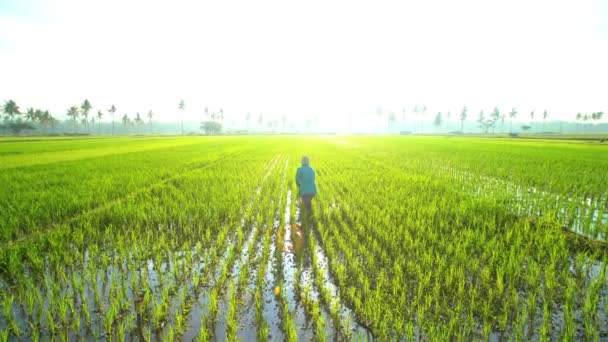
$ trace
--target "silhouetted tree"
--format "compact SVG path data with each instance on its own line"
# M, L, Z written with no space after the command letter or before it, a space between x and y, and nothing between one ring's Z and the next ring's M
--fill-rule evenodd
M592 113L591 118L592 120L597 121L599 122L602 118L604 114L604 113L600 111L601 112L596 112ZM597 126L597 123L596 124Z
M152 120L155 114L154 114L152 110L151 110L147 113L148 123L150 127L150 131L152 135L153 133L153 131Z
M124 124L125 128L128 128L129 123L130 125L130 120L127 114L125 113L122 118L123 126Z
M512 133L512 129L513 119L516 117L517 113L516 109L515 108L511 108L513 109L509 112L510 124L510 129L509 133Z
M480 131L484 129L487 134L487 131L485 123L485 117L484 112L482 109L478 115L478 117L477 122L479 123Z
M84 124L85 122L87 132L89 132L88 120L88 116L90 111L92 107L88 99L85 99L80 107L83 120Z
M463 129L464 121L466 120L467 116L467 112L468 110L466 106L464 106L460 114L461 128L461 133L463 133Z
M500 118L500 112L498 108L496 107L495 107L490 116L491 123L490 124L492 128L492 134L496 133L495 132L496 123L497 123Z
M181 116L181 135L185 134L184 133L183 122L183 113L185 109L185 102L183 99L179 101L178 108L179 109L181 113L180 118Z
M112 119L112 135L114 135L115 131L115 121L114 114L116 113L117 109L113 103L108 111L111 115Z
M139 112L137 112L135 117L134 122L136 126L136 133L139 134L140 132L140 127L143 123L143 121L141 117Z
M66 115L70 118L71 118L73 122L73 127L75 133L76 129L77 120L79 116L79 111L77 106L71 106L68 110Z
M437 130L439 129L443 121L442 114L441 112L438 112L435 117L434 122L435 127L436 125Z
M534 119L535 114L533 109L530 114L530 125L529 123L530 129L532 128L532 124Z
M203 121L205 122L201 122L201 124L200 128L205 134L210 135L218 134L220 133L222 129L222 125L220 123L213 121Z
M101 110L98 110L97 114L98 130L98 134L102 133L100 131L100 127L101 121L103 117L103 114Z
M24 113L24 117L26 121L35 122L37 118L37 113L35 109L31 107L27 109L25 115Z
M10 121L14 120L15 117L21 114L20 108L19 107L14 100L7 100L4 105L3 108L3 112L5 115L5 121Z

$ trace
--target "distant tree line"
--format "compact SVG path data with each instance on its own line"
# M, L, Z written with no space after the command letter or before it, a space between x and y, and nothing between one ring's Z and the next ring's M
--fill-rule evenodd
M221 134L225 130L226 120L223 108L213 109L205 108L199 125L195 126L184 122L183 115L186 109L186 103L182 98L177 105L180 117L178 130L172 123L154 123L155 113L149 109L144 115L139 112L130 115L126 113L120 115L116 106L112 105L106 110L99 109L95 111L90 101L86 98L81 104L68 107L65 113L67 119L61 122L47 110L34 108L21 109L14 100L6 100L1 109L0 129L4 135L9 134L18 135L24 132L34 131L38 134L57 134L59 130L64 134L158 134L179 132L183 135L193 129L207 135ZM512 134L529 131L544 132L549 116L547 109L537 116L534 110L521 118L515 127L514 123L520 113L513 107L507 112L495 107L487 113L483 109L472 119L467 106L463 106L458 115L452 116L451 110L434 112L431 117L427 105L416 105L410 111L403 107L400 118L395 111L386 111L378 106L374 114L370 113L369 118L375 121L375 133L387 132L436 133L444 132L462 134L466 132L487 134L506 133ZM229 132L258 133L314 132L318 131L322 120L317 116L306 117L297 131L288 120L286 114L279 117L266 117L262 112L255 115L247 113L242 120L231 120L229 127ZM565 130L586 133L595 129L605 115L601 110L593 113L577 113L572 123L558 120L550 122L549 129L555 131L557 122L559 133ZM355 122L354 116L350 115L341 125L352 129ZM365 132L374 132L374 127L366 127ZM236 131L234 127L239 126L243 128Z

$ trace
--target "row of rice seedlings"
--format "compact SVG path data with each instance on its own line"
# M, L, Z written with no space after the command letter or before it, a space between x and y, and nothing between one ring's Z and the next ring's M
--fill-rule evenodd
M220 241L228 242L227 235L229 230L227 225L220 235L218 242L219 244L214 246L220 248L211 248L210 251L207 270L216 269L220 269L215 267L221 261L225 263L221 266L220 283L228 279L228 271L232 266L228 266L234 261L236 255L233 248L226 258L219 251L225 250L224 243L220 243ZM171 339L180 337L183 332L186 319L189 313L190 305L186 305L186 311L176 308L175 319L175 329L169 330L167 338ZM209 295L210 311L216 313L220 294L215 287ZM210 336L208 326L202 325L199 335L199 340L207 340ZM244 243L244 235L241 230L237 230L236 237L238 248ZM209 279L210 275L208 270L202 277L205 282ZM201 284L201 279L197 277L198 281L193 281L193 287L196 284ZM203 316L203 322L210 316ZM215 277L218 276L216 271Z
M255 284L253 299L255 310L257 336L258 340L268 340L269 330L268 322L266 322L263 315L264 311L264 298L263 300L264 289L266 285L266 272L268 271L268 267L270 256L270 247L272 239L272 234L273 230L268 228L264 231L262 251L258 264L258 267L256 271Z
M333 293L325 279L330 279L328 275L325 274L325 269L319 266L320 263L316 252L317 242L311 231L310 237L312 256L312 269L314 277L314 284L320 294L320 298L330 314L335 331L334 334L345 340L352 340L352 334L349 314L345 317L342 316L342 305L340 301L340 296L336 287Z
M275 250L274 260L275 264L274 268L275 272L274 278L275 282L274 287L274 293L278 303L281 326L286 341L298 341L298 336L293 314L289 307L289 303L287 299L284 284L284 264L283 255L286 250L285 241L286 237L285 235L287 230L290 229L288 222L283 222L276 231L276 236L274 236ZM281 191L281 197L284 192ZM288 189L290 184L288 181ZM295 274L298 274L297 269ZM295 211L291 211L293 214Z
M278 291L274 291L278 299L280 309L281 319L282 328L285 335L285 340L292 342L298 340L297 332L293 316L289 308L289 305L286 297L285 296L285 292L280 290L283 288L283 283L278 281L276 288L279 289Z
M266 275L271 257L270 252L273 235L276 226L276 231L280 231L285 222L283 217L279 214L282 207L281 195L278 201L278 208L271 207L267 208L268 218L273 218L278 215L279 219L278 225L270 219L264 224L263 237L259 229L258 234L262 240L262 244L260 249L257 253L257 259L255 264L257 268L256 274L252 282L254 287L252 297L255 307L256 335L259 340L268 340L270 331L269 325L264 318L264 293L266 285ZM282 194L285 184L286 175L284 169L280 186L278 193ZM290 159L286 158L286 166ZM272 210L273 214L269 215ZM279 292L281 288L277 288ZM263 222L260 222L260 227Z
M105 324L109 327L111 325L110 322L113 321L112 317L116 315L113 312L119 311L111 308L114 308L118 305L109 305L109 309L105 313L104 315L108 323ZM159 309L163 306L158 306L156 311L157 321L162 321L161 317L167 317L162 311L164 310ZM168 302L167 298L169 295L165 289L165 294L161 293L162 298L161 302L167 303ZM108 258L104 257L99 260L105 261L107 262L102 262L103 267L107 267L109 263ZM182 277L178 275L177 269L174 268L173 275L173 279L179 279ZM57 268L59 274L58 275L59 279L65 277L61 274L64 274L63 268ZM83 308L88 308L83 310L84 314L86 317L88 312L89 314L88 305L84 305ZM96 293L95 298L101 298L102 296L98 291L94 290ZM124 256L118 256L115 258L125 260L124 255L125 253L120 253ZM185 316L187 310L182 310L180 316ZM95 284L94 289L97 289L96 280L92 280L91 283ZM160 272L161 276L160 279L160 283L164 282L162 275ZM160 260L155 263L158 265L160 264ZM122 326L119 325L118 329L121 330ZM131 266L127 266L127 269L131 269ZM181 265L187 265L190 263L185 263ZM128 261L131 259L127 258L125 259ZM104 283L101 287L105 286L105 281ZM157 254L156 257L157 258L160 254ZM182 274L184 269L182 266ZM101 302L101 300L97 300L97 302ZM97 307L101 307L100 303ZM64 317L63 313L60 317ZM78 323L78 320L73 321ZM58 264L57 262L53 264ZM53 317L52 315L47 315ZM89 318L87 321L91 320ZM124 248L120 248L121 250Z
M307 283L301 298L307 312L312 318L315 334L315 339L318 341L322 341L328 339L326 328L330 322L325 322L325 314L323 304L328 305L330 296L329 293L324 293L325 285L318 266L318 262L316 252L316 244L311 227L309 230L306 238L309 242L311 254L311 278L310 283ZM334 329L333 333L336 337L340 335L339 324L333 324L332 328ZM316 299L311 298L311 287L313 288L317 295ZM335 322L335 316L333 316Z
M202 318L202 324L198 339L205 340L212 336L213 328L217 322L217 316L219 308L219 301L224 292L228 280L230 275L228 270L232 270L237 259L236 255L240 252L245 242L244 235L241 229L237 229L236 233L237 237L234 245L230 248L227 256L221 266L218 265L219 275L216 277L215 282L210 291L209 298L208 311ZM228 295L227 325L226 338L236 340L237 324L237 312L238 300L237 291L234 287L234 283L231 280ZM275 161L266 175L260 184L260 191L257 191L253 199L252 213L258 210L261 212L268 211L263 209L269 207L268 196L263 195L269 192L272 193L273 186L268 186L265 181L274 168ZM248 262L241 266L240 272L248 273ZM252 226L261 227L263 224L261 220L263 216L258 216L258 221Z
M605 239L608 216L604 215L608 202L608 196L605 191L606 179L598 174L605 162L587 153L593 150L593 146L577 146L588 150L581 149L578 154L571 154L570 146L548 145L541 146L547 151L558 152L543 163L530 162L530 156L516 145L509 147L508 155L517 155L518 157L495 163L490 161L497 156L486 152L484 145L475 157L489 159L474 165L465 160L472 154L460 152L454 153L449 152L452 147L480 144L479 142L461 140L444 146L441 150L436 150L432 156L424 154L420 144L411 144L402 148L394 148L405 141L393 141L394 145L382 145L378 151L378 146L358 149L352 156L363 161L371 168L378 166L408 172L429 175L438 178L452 178L445 180L461 185L463 191L474 190L475 194L490 198L496 195L505 195L500 199L510 203L517 210L540 216L544 215L546 209L552 210L558 216L570 222L569 227L594 238ZM530 171L531 169L544 167L552 164L552 173ZM562 155L568 155L570 159L565 163ZM445 140L432 143L444 144Z
M588 237L596 239L605 239L608 220L606 213L606 198L605 194L599 197L582 199L569 194L559 194L542 191L532 188L526 188L504 180L450 169L445 171L440 167L437 174L443 177L447 176L459 182L462 186L463 191L470 191L477 195L489 198L498 197L508 205L512 207L515 213L534 217L542 216L548 212L554 212L559 221L564 223L564 226Z
M277 209L272 198L280 190L282 174L280 167L276 167L273 172L268 174L268 180L263 188L260 192L260 198L258 201L258 221L253 232L250 240L246 249L246 260L243 254L239 263L238 274L234 274L235 283L231 283L232 288L229 292L229 300L227 316L227 334L226 336L228 340L237 340L237 324L238 302L250 280L251 267L258 265L254 263L256 256L254 248L259 242L263 230L272 231L273 223ZM264 327L264 322L256 322L260 327ZM258 331L258 335L263 335L264 331Z
M172 216L180 215L182 210L172 210L172 203L163 203L163 207L159 207L157 198L149 198L149 193L161 195L165 195L160 190L164 192L171 188L161 185L156 185L146 189L144 192L138 192L131 197L123 198L134 203L143 204L142 208L133 209L122 205L122 202L115 202L111 207L107 207L102 211L94 210L81 215L80 221L90 220L96 215L105 221L94 222L95 229L98 230L99 225L107 226L113 217L120 215L122 220L115 220L116 226L124 225L125 221L129 220L133 213L137 213L138 219L142 225L155 225L155 221L162 224L164 219L168 214ZM36 236L36 239L33 238L29 240L19 242L19 244L23 244L36 241L36 245L44 248L44 252L50 248L59 246L48 246L47 240L47 236ZM61 230L70 230L69 234L76 238L78 232L71 229L71 225L62 225L53 230L48 236L50 238L62 234ZM13 277L17 277L22 274L23 265L11 263L9 274ZM6 257L6 259L16 261L34 259L32 258L25 259L12 254L6 255L0 255ZM181 179L193 173L200 173L198 169L191 169L189 173L181 174L174 179ZM18 254L27 253L32 256L36 256L32 253L28 253L29 248L18 248ZM28 262L28 266L41 264L41 258L36 258L37 262ZM15 243L7 251L14 251L14 248L22 247ZM188 220L188 216L182 215L185 219L177 218L183 222ZM152 201L140 201L138 197L148 199ZM153 207L157 206L151 210L144 210L148 207ZM227 165L231 167L230 163L225 163L219 166ZM208 170L207 174L217 174ZM168 195L174 196L178 193L174 192ZM35 270L40 270L44 267L36 267ZM146 216L140 216L145 211ZM50 254L51 258L56 255ZM69 242L74 240L66 239ZM198 192L196 196L201 196ZM108 215L111 211L113 215ZM77 222L72 222L77 226Z
M504 289L499 290L498 293L494 292L488 293L490 296L490 301L488 302L499 302L504 301L504 296L499 294L501 293L505 293L513 292L513 287L517 282L516 278L517 279L521 279L521 277L507 277L506 279L514 279L516 280L511 280L509 283L513 285L508 285L507 287L512 289L507 291L503 285L500 285L500 279L504 279L506 278L503 276L497 276L494 281L498 281L498 287ZM504 318L498 320L502 323L497 324L498 328L502 327L504 328L506 324L505 322L510 321L510 316L507 312L512 312L515 310L504 310L503 309L502 314L498 315ZM499 272L512 272L513 265L521 265L521 263L516 262L512 261L515 259L511 259L516 255L512 253L509 254L510 257L508 265L510 265L508 269L501 271L499 269ZM553 258L549 257L552 264L556 264L559 261L564 259L565 254L561 253L559 254L553 254ZM552 284L555 277L550 275L547 279L552 279L546 282L549 283L548 288L550 289L556 287L552 285ZM493 329L493 323L489 322L487 322L486 327L488 327L491 329L485 328L486 332ZM419 315L420 316L424 316L426 310L422 306L421 310L417 310ZM381 256L379 260L382 260L382 253L376 252L375 252L377 256ZM511 298L516 298L512 300L514 300L519 297L517 295L515 296L508 296ZM418 296L418 301L424 297L422 296ZM344 250L348 250L350 248L346 247L345 246ZM365 285L363 282L363 288L365 289ZM522 312L524 310L518 310L518 312ZM353 275L356 280L356 276L354 273ZM484 287L490 286L488 285L484 285ZM436 286L435 284L435 288L440 289ZM328 256L330 254L329 250L328 252ZM435 302L435 307L437 304L437 302ZM438 273L442 272L441 271L440 269ZM431 296L426 298L431 298L432 300ZM347 234L349 233L341 232ZM378 260L378 257L375 258ZM429 266L433 266L432 264ZM488 278L488 280L490 279L492 278ZM514 306L510 306L508 307L512 307ZM511 251L513 251L512 248ZM420 286L419 289L421 289ZM488 310L485 311L488 312ZM549 315L546 316L549 317ZM344 227L339 227L342 228ZM389 227L384 227L387 228ZM325 237L324 240L325 242ZM331 260L331 255L330 258ZM426 278L421 278L424 279ZM434 283L437 284L439 283ZM550 290L553 291L555 290ZM494 298L496 299L491 299Z
M89 210L103 208L109 203L122 200L126 194L133 194L154 184L159 184L203 165L210 165L248 148L247 146L232 146L228 143L220 143L190 142L188 146L175 149L170 141L150 143L150 146L168 147L145 152L121 154L121 158L88 158L69 163L52 163L53 155L61 158L63 154L51 154L50 164L44 167L14 168L3 171L0 177L10 193L19 194L16 201L12 201L9 214L0 217L0 244L5 243L13 244L53 229L58 225L79 218L80 213ZM123 152L128 151L128 146L120 145ZM64 152L73 156L74 151ZM37 155L33 160L39 159L41 155ZM128 164L128 172L123 171Z

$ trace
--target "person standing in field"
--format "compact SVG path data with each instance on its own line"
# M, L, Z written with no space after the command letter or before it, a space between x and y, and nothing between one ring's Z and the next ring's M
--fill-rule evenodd
M315 182L315 173L313 169L309 165L309 159L307 156L303 156L301 162L302 166L297 169L295 180L298 188L298 194L301 198L303 204L306 209L310 210L312 198L317 194L317 190Z

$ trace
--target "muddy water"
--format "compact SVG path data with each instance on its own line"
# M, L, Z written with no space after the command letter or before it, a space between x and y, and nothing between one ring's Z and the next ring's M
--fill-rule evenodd
M265 279L263 293L263 319L269 326L268 340L285 340L285 335L281 325L281 313L280 304L275 293L275 288L281 276L281 269L277 257L277 248L276 239L281 228L279 216L275 220L271 236L272 236L269 252L269 258L266 266ZM289 163L289 156L285 164L280 192L281 197L286 186L286 173ZM283 209L278 207L277 216L281 215ZM261 251L262 246L259 247Z
M281 341L285 339L284 333L281 329L280 306L274 293L274 289L277 281L276 276L280 271L280 270L276 268L276 249L277 247L274 238L270 246L269 258L265 275L265 284L263 294L263 298L264 302L263 307L263 318L269 325L269 340L277 341ZM277 225L273 228L272 236L276 238L279 227L281 226Z
M284 234L284 248L282 256L283 280L283 288L290 312L292 312L296 326L298 340L304 340L308 341L312 340L314 336L312 327L305 313L304 309L298 300L295 285L295 278L297 271L297 266L295 258L295 246L292 238L291 219L291 198L292 196L291 189L288 189L286 197L285 219Z

